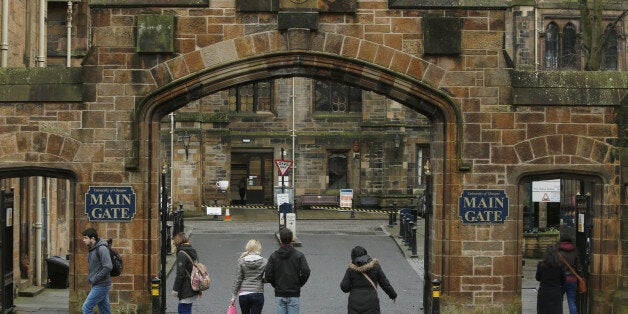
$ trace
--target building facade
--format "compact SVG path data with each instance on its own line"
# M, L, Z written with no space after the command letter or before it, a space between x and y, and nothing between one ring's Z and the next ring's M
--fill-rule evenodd
M54 255L69 257L69 303L71 312L78 312L86 295L87 253L81 242L81 230L95 226L125 257L125 273L115 279L110 298L116 311L144 313L151 309L151 279L160 272L160 214L163 187L171 192L168 211L180 206L187 212L201 212L208 204L273 204L274 192L282 180L273 161L283 159L294 163L282 181L294 190L295 205L306 195L338 195L339 189L353 189L355 206L365 201L387 209L427 194L432 201L427 218L426 282L441 281L441 311L521 311L522 260L536 250L531 240L557 233L571 233L582 251L590 290L580 307L608 312L626 310L626 237L624 125L628 85L625 4L622 0L575 4L553 1L526 1L298 0L241 1L237 0L126 0L50 1L4 0L2 10L2 66L0 78L0 169L5 215L3 239L2 269L14 279L3 281L3 302L30 285L44 285L44 258ZM215 184L224 179L232 183L225 194ZM59 230L47 242L35 241L52 230Z

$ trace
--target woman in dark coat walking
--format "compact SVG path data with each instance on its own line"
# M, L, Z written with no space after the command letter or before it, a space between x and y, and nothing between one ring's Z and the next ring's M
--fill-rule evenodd
M563 293L562 289L566 279L565 274L562 268L562 264L557 254L558 250L556 246L549 246L544 254L544 258L537 264L536 280L540 282L537 299L537 314L562 314L563 312L562 307L563 301L562 297Z
M360 246L355 246L351 252L351 260L340 285L342 292L349 293L348 304L348 313L380 313L379 300L377 290L377 285L379 285L394 303L396 300L397 294L386 277L377 259L372 259L364 248Z
M173 287L172 295L179 299L178 310L178 314L191 314L192 304L199 296L201 292L192 290L190 274L192 270L193 266L192 260L196 261L198 257L195 249L191 246L185 233L178 233L173 237L173 242L176 247L176 275Z

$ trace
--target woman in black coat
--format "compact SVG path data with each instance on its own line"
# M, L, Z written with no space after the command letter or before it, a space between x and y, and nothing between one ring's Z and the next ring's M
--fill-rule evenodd
M558 249L554 246L549 246L545 252L543 260L538 262L536 274L536 280L540 282L537 299L537 314L563 314L562 306L563 302L562 296L563 294L562 288L565 283L566 276L562 268L562 264L557 255Z
M191 314L192 304L199 296L201 292L192 290L190 274L192 270L193 266L192 260L197 260L197 252L190 244L188 239L185 233L179 233L173 237L173 242L176 247L176 275L173 287L172 295L179 299L178 310L178 314Z
M386 277L377 259L372 259L364 248L360 246L356 246L351 252L351 260L340 285L342 292L349 293L348 304L348 313L380 313L379 300L376 286L379 285L394 303L396 300L397 294Z

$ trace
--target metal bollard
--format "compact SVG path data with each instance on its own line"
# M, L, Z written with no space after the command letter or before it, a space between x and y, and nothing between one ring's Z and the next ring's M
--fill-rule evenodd
M171 222L169 221L167 221L166 232L167 237L166 240L166 253L168 254L172 254L172 238L170 230L171 230L172 226Z
M403 238L404 232L403 224L401 223L403 219L404 215L405 216L404 214L400 214L400 218L399 221L400 219L399 228L399 233L398 238Z
M410 243L410 225L411 219L410 217L406 217L406 218L404 221L405 226L404 243L407 245L411 244Z
M440 303L439 305L440 299L440 282L438 279L434 279L433 281L432 279L432 314L436 314L440 312Z
M393 227L394 223L393 218L393 214L390 210L389 212L389 216L388 227Z
M160 298L160 278L156 277L151 280L151 289L152 309L152 313L161 313Z
M393 216L392 220L393 224L397 224L396 220L397 210L397 206L396 202L393 202Z
M417 228L415 223L413 223L412 231L411 232L412 236L411 245L411 257L418 257L417 250L417 238L416 236Z

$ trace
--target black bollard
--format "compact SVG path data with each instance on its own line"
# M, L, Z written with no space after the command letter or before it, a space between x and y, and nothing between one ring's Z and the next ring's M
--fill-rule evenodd
M408 248L410 251L412 248L413 237L412 236L413 229L415 225L415 224L410 217L408 220L407 232L408 240L407 242Z
M396 206L397 206L396 202L393 202L393 217L392 219L393 225L398 223L396 221L397 210Z
M393 227L394 223L393 219L393 215L392 211L389 211L389 216L388 227Z
M432 314L436 314L440 313L440 286L440 282L437 278L432 281Z
M151 280L151 289L152 309L152 313L161 313L160 298L160 280L157 276Z
M416 235L417 229L416 224L413 224L412 230L411 232L412 236L411 245L411 257L418 257L417 250L417 239Z
M399 227L400 225L398 238L403 238L404 232L403 224L401 223L403 219L404 215L405 216L402 212L400 215L400 220Z

